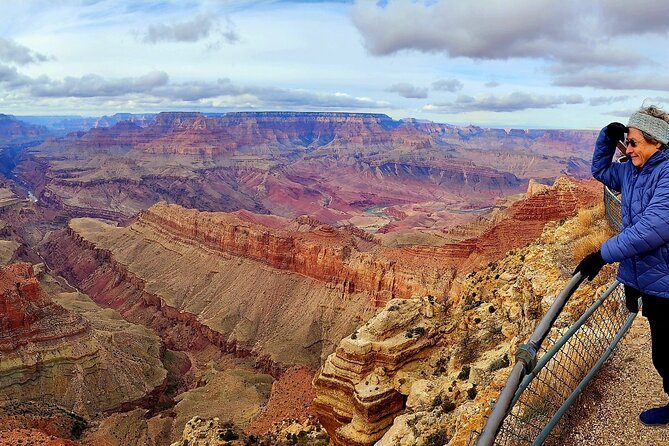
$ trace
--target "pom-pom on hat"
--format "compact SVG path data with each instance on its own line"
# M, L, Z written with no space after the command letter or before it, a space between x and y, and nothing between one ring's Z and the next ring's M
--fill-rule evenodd
M627 127L634 127L646 133L666 146L669 142L669 123L662 119L640 112L635 112L630 118Z

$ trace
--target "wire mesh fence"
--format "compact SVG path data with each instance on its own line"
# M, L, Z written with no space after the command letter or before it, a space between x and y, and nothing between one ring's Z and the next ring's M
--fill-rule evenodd
M561 435L565 433L566 426L558 421L575 396L580 392L580 388L585 385L584 381L605 359L631 321L630 315L625 306L623 287L615 282L583 315L577 322L567 329L553 329L539 351L539 360L533 371L526 376L515 394L511 409L504 420L494 442L495 445L506 446L541 445L562 445Z
M610 228L618 233L622 227L621 206L621 202L618 194L605 186L604 189L604 201L605 215Z

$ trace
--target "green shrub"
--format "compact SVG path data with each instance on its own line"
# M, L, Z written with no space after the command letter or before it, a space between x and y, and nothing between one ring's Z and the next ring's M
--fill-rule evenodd
M449 440L444 429L432 434L426 439L425 444L427 446L444 446Z
M463 380L465 380L469 378L470 373L470 369L471 369L470 365L464 365L458 375L458 379Z
M507 354L504 354L503 356L492 363L489 368L489 371L493 372L509 366L510 362L509 358Z

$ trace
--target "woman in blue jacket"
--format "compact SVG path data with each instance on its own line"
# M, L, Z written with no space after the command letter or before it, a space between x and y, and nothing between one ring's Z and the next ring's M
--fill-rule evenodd
M592 163L592 173L595 178L613 190L621 192L622 227L620 233L603 243L600 250L585 257L575 269L592 280L605 263L620 262L617 279L624 284L627 306L630 311L638 312L638 296L642 297L644 316L648 319L651 332L653 364L662 378L664 390L669 395L669 151L665 150L669 141L669 115L652 106L641 109L632 115L626 128L622 123L611 123L601 131L596 143ZM647 410L640 414L640 420L645 424L652 425L669 424L669 405ZM616 163L612 161L618 141L626 140L628 162Z

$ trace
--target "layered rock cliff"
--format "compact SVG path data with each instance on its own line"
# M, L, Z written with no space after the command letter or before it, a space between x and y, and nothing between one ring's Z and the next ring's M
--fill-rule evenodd
M398 249L388 249L379 245L372 236L353 228L339 230L327 225L317 224L302 224L305 220L298 219L293 223L284 221L282 228L272 229L240 219L232 214L206 213L185 209L175 205L158 204L140 214L137 225L146 225L169 236L225 253L232 253L263 262L277 269L291 271L332 285L347 294L366 293L376 302L384 302L394 297L409 297L414 294L431 294L442 296L449 289L454 261L441 264L424 258L418 265Z
M85 291L100 304L116 308L129 320L146 324L160 334L170 348L181 350L198 350L212 344L223 351L245 354L252 353L267 362L261 369L272 371L275 364L302 364L317 368L323 355L352 327L354 317L363 317L372 310L369 297L357 291L333 286L337 282L325 283L230 253L215 250L195 240L183 238L140 220L128 227L122 228L87 219L77 219L70 222L68 230L51 238L43 252L52 268Z
M55 340L67 345L69 338L76 339L89 335L91 330L89 322L78 315L67 311L62 307L56 304L41 291L30 264L20 263L0 268L0 352L5 354L14 353L28 345L46 345ZM9 360L6 356L4 366Z
M44 140L49 134L48 130L42 126L32 125L24 122L10 115L0 114L0 144L10 144L23 143L33 141Z
M119 409L124 406L140 404L163 386L166 375L160 360L161 346L158 338L141 329L122 322L112 320L98 309L90 308L83 315L56 303L42 290L30 264L15 264L0 268L0 403L13 403L35 400L58 405L84 415ZM58 297L72 302L63 304L77 306L79 310L87 305L74 294Z
M215 156L234 151L279 154L277 150L283 148L293 149L298 148L329 146L334 147L375 146L393 143L402 144L413 147L430 145L429 137L412 126L403 125L382 114L330 113L254 112L227 113L221 117L206 117L198 114L187 120L181 119L173 125L168 133L138 146L138 150L153 153L174 153L184 155L198 155Z
M394 416L403 410L406 402L406 394L397 389L402 385L397 376L399 370L425 360L433 354L432 347L452 328L436 323L444 318L442 306L431 299L395 300L390 301L384 311L373 318L341 342L336 352L330 356L314 382L317 393L315 404L321 423L329 433L334 444L361 445L374 444L393 423Z

